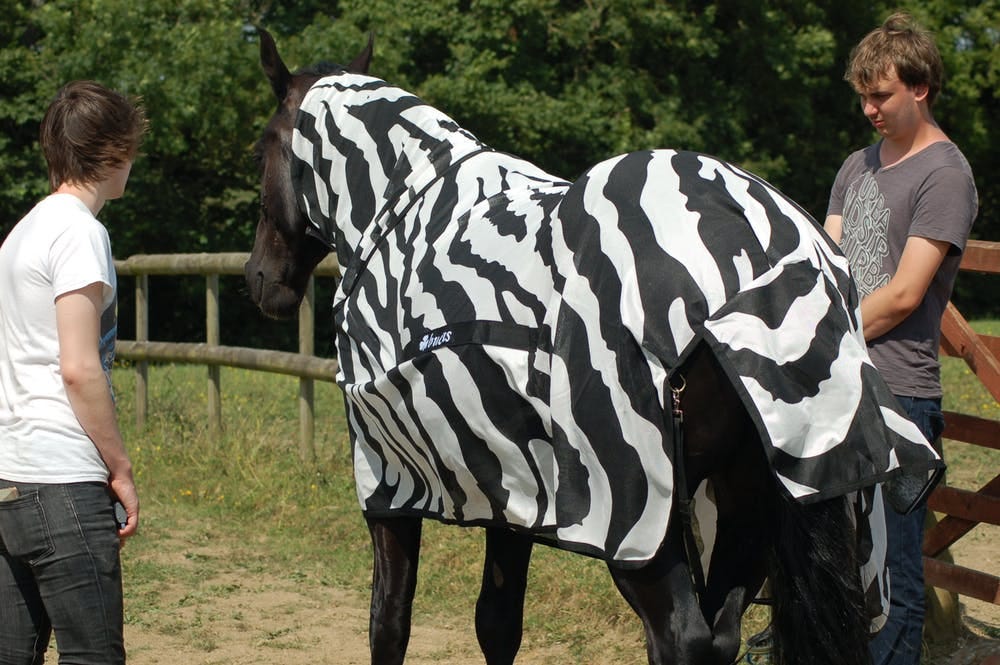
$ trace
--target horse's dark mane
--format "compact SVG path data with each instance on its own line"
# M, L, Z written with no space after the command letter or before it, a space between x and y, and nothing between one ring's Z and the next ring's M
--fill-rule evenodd
M326 61L321 61L315 64L301 68L292 73L295 75L312 75L325 76L347 71L346 66Z

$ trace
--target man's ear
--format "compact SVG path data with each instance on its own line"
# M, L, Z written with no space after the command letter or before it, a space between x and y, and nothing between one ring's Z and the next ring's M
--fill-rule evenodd
M916 84L911 89L917 102L924 101L928 100L929 90L929 86L926 84Z

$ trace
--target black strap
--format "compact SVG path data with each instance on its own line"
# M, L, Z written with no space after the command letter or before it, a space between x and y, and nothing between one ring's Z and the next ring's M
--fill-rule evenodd
M538 329L505 322L476 320L456 323L425 332L418 338L413 339L402 351L400 362L409 360L421 354L441 348L472 344L483 346L496 346L527 351L537 348Z
M671 393L672 403L671 415L674 452L675 499L681 519L682 535L683 543L695 592L700 599L705 593L705 578L700 556L693 530L693 498L689 489L685 463L683 411L680 404L680 396L686 386L681 376L682 385L676 389L672 384L668 384Z

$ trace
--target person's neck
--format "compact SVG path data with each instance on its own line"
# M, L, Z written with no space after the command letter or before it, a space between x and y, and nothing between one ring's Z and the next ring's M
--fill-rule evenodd
M885 137L880 148L880 161L883 167L888 167L899 163L920 152L929 146L940 141L947 141L948 137L928 114L914 127L912 131L902 136L892 137Z
M91 185L64 182L56 189L54 193L67 194L74 196L81 200L88 208L95 217L103 207L105 200L98 190L97 186Z

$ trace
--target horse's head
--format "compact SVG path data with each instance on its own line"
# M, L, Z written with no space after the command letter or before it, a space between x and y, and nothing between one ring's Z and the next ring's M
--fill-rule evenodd
M295 314L307 287L309 277L316 266L330 251L329 247L309 233L310 223L298 204L291 176L292 136L298 109L308 90L324 75L340 70L366 74L372 53L372 42L346 67L330 67L323 71L310 70L291 73L279 55L274 40L267 31L259 30L261 64L278 100L277 110L267 124L255 150L261 173L261 213L251 256L245 267L245 274L251 298L264 314L277 318L288 318Z

